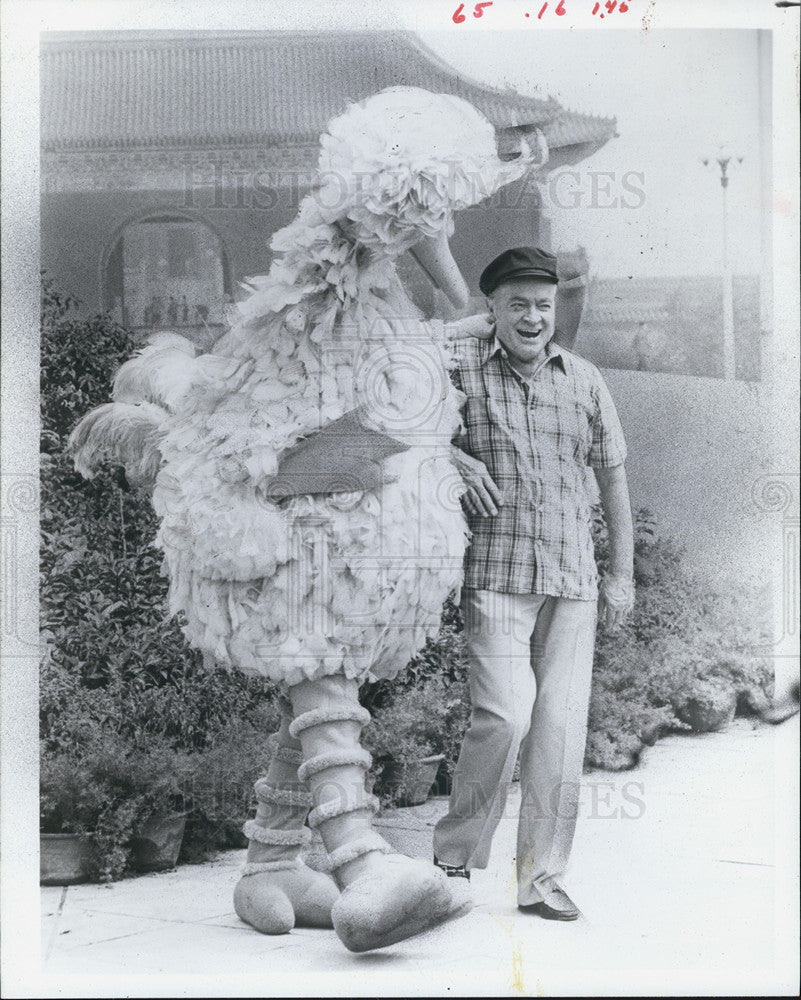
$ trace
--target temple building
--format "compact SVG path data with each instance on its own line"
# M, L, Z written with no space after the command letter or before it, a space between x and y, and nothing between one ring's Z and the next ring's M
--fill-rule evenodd
M238 298L240 281L269 269L271 234L292 220L312 178L324 126L351 103L392 85L411 85L458 95L476 105L496 127L535 124L542 130L549 146L549 169L579 163L615 135L615 120L566 111L553 99L543 100L471 81L458 74L410 32L158 32L45 33L41 47L42 267L60 290L78 298L84 312L107 311L142 335L154 329L184 327L200 340L224 323L226 304ZM473 291L485 261L509 245L549 243L550 234L538 185L525 179L457 217L452 249ZM437 307L436 294L410 258L401 260L401 270L418 304L429 313Z

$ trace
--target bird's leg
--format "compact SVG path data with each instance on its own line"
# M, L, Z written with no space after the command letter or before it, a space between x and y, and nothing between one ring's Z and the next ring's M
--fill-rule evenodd
M428 862L394 854L389 846L372 828L372 816L378 802L365 791L364 776L372 758L359 744L361 729L369 720L369 713L359 705L357 683L340 675L329 675L289 688L295 718L289 730L302 744L304 762L298 773L309 780L314 808L309 815L309 825L318 828L329 856L331 869L342 893L332 909L333 926L343 943L353 952L380 948L412 936L470 909L461 887Z
M330 876L309 869L300 858L301 847L309 840L309 830L304 826L311 802L308 786L298 778L298 767L302 760L300 743L291 736L289 729L291 718L287 702L268 773L254 784L258 804L255 818L244 825L249 841L247 863L234 894L235 909L239 917L264 934L285 934L295 926L332 927L331 910L340 893Z

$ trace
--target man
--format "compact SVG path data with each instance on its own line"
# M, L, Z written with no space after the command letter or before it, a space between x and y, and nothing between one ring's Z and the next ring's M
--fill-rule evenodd
M549 919L574 920L580 912L559 883L567 863L574 833L584 751L598 600L597 574L590 531L590 503L587 495L588 465L594 469L609 532L610 566L600 589L600 612L610 628L622 621L633 604L633 529L624 464L626 448L617 414L601 375L592 364L553 344L557 280L556 256L540 249L523 247L506 251L489 264L479 280L494 322L489 338L460 340L453 379L467 396L463 414L464 431L455 458L468 488L464 497L473 536L466 560L462 605L470 672L472 715L456 769L448 814L437 825L434 838L435 862L450 875L469 878L470 869L487 867L491 844L519 752L522 795L516 853L519 908Z

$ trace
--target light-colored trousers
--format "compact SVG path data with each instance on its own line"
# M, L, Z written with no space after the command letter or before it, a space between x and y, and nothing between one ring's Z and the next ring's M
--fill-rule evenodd
M586 735L597 610L597 602L466 589L461 593L473 712L455 771L448 813L436 824L433 852L443 863L481 869L488 865L492 838L503 812L518 752L520 756L521 800L517 840L518 903L526 905L541 901L551 882L558 879L566 868L575 830Z

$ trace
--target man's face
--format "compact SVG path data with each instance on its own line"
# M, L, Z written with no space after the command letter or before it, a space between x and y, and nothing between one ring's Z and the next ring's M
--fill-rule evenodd
M545 347L554 334L556 284L536 278L518 278L501 284L489 298L490 310L495 318L496 334L512 360L524 365L539 361L544 357Z

